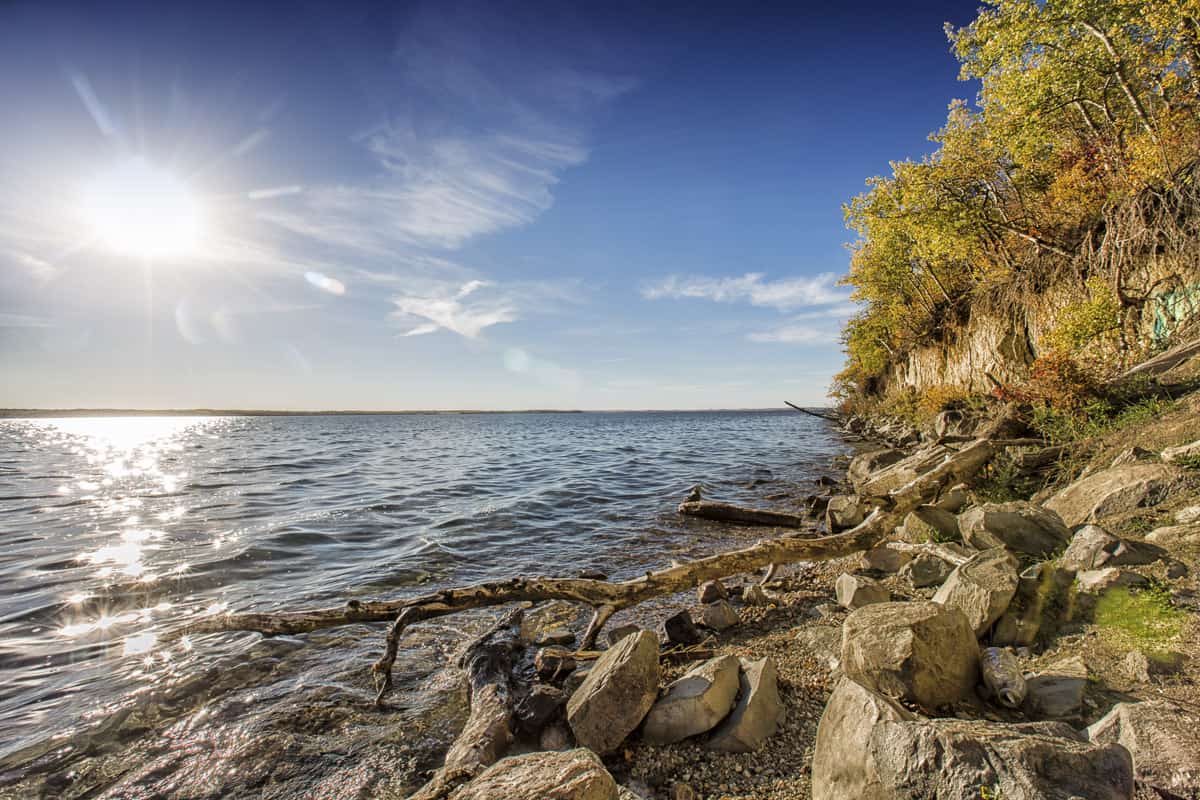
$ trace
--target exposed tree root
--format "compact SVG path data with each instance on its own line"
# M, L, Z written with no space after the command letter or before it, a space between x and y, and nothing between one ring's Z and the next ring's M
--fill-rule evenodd
M459 667L466 669L470 690L470 714L466 724L447 753L444 764L424 786L411 796L410 800L439 800L495 762L504 754L513 739L513 710L517 699L512 673L514 657L524 646L521 636L522 609L516 609L503 617L495 626L472 643L459 661Z

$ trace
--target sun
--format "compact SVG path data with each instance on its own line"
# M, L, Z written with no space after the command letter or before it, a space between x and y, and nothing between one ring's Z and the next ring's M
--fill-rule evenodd
M199 248L203 225L202 207L188 185L174 174L158 167L141 157L131 157L112 166L95 176L84 188L82 209L85 220L105 247L116 253L153 259L194 254Z

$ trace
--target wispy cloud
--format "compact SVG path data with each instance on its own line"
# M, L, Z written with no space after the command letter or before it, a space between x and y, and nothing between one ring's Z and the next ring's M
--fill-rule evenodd
M771 281L766 279L764 273L747 273L739 277L669 276L642 287L641 294L648 299L681 298L698 298L724 303L744 302L755 306L768 307L780 310L847 302L849 294L834 287L838 277L833 273L825 273L809 278L796 278Z
M486 282L474 280L463 285L451 295L428 295L406 294L398 295L391 301L397 306L391 317L409 326L401 335L408 336L424 335L445 329L470 339L478 338L483 330L494 325L517 320L517 311L510 299L502 295L498 296L468 299L479 290L488 286ZM408 324L415 320L425 320L414 325Z
M789 324L780 326L770 330L751 333L746 336L749 341L760 343L815 344L836 343L838 336L837 329L829 326L821 327L806 325Z
M53 327L52 321L47 318L24 314L14 313L0 312L0 328L46 328Z

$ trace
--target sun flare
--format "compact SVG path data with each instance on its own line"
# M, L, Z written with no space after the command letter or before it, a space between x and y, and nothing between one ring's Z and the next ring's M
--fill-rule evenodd
M148 258L192 255L199 247L203 224L202 208L188 185L175 175L152 164L140 157L133 157L116 164L97 175L85 188L83 195L83 215L104 246L117 253Z

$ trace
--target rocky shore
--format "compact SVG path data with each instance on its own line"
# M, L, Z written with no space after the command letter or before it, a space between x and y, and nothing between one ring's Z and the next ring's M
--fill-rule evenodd
M702 584L692 600L665 608L650 620L610 627L598 654L572 650L578 632L545 605L530 610L526 636L538 643L536 702L519 701L516 715L525 732L503 758L442 796L458 798L813 798L823 800L870 798L1200 798L1200 628L1195 574L1200 546L1200 477L1190 454L1200 452L1200 397L1192 395L1169 417L1149 423L1133 436L1146 446L1127 447L1128 432L1102 444L1075 478L1022 499L995 500L986 478L946 487L907 513L887 536L863 553L769 570L767 582L752 574ZM946 414L924 433L850 420L849 431L863 441L842 477L821 479L810 496L778 498L776 512L798 516L825 535L855 528L967 446L987 420ZM1043 466L1045 445L1011 431L1005 434L1011 460ZM690 514L704 501L696 494L680 510ZM803 535L784 527L771 536Z

